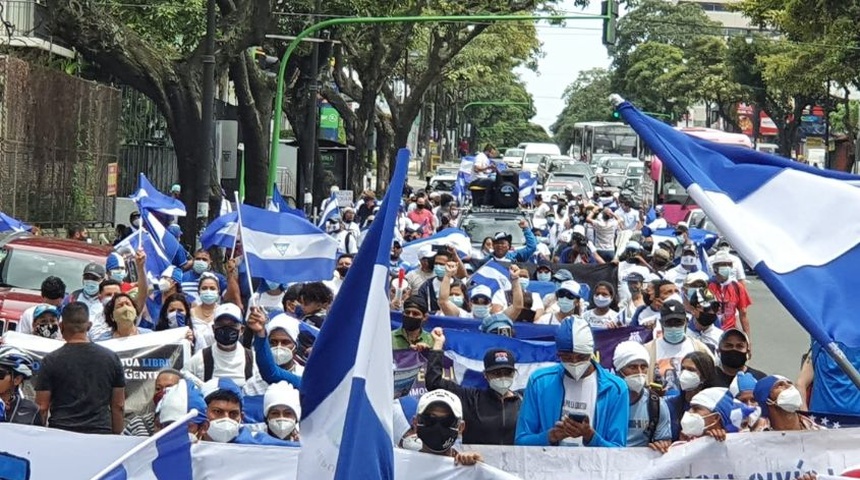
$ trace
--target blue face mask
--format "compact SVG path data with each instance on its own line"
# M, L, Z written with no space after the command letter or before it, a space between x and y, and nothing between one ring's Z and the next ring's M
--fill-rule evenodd
M210 305L216 303L219 297L218 291L214 290L204 290L199 293L200 300L203 304Z
M294 310L294 315L295 317L300 319L304 317L304 313L303 309L301 305L296 305L295 309Z
M112 279L116 281L121 282L125 279L126 275L126 270L124 269L115 269L110 271L111 280Z
M679 344L684 341L685 337L685 327L663 327L663 337L668 343L673 344Z
M446 267L443 265L434 265L434 273L437 278L442 279L444 276L446 272Z
M558 298L557 302L562 313L566 313L574 311L575 306L575 300L567 298Z
M477 319L481 319L485 318L489 316L490 310L490 305L472 305L472 311L473 317Z
M538 281L544 282L548 282L551 281L551 273L549 272L538 272L536 276Z
M202 260L194 260L193 265L192 267L194 272L198 274L202 274L203 272L207 271L209 266L207 261Z
M523 290L527 289L528 286L530 282L530 279L526 278L521 278L519 281L520 285Z
M280 288L280 283L276 282L272 282L267 280L266 282L267 288L270 291L275 290Z
M96 295L99 290L99 282L92 280L83 280L82 284L83 286L83 290L86 295L91 297Z
M464 298L461 296L450 296L449 299L454 305L458 307L462 307L464 302Z

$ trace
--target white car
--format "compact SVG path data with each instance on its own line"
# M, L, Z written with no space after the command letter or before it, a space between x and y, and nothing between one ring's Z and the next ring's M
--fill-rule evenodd
M434 175L430 180L429 184L431 191L436 192L444 192L451 193L453 190L456 183L457 177L456 175Z
M515 168L521 168L525 151L524 149L516 148L510 148L505 151L502 160L507 166Z

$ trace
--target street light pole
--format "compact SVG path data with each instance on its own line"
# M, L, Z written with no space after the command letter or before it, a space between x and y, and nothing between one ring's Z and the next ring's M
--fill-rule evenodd
M301 180L297 192L305 192L310 193L312 198L314 188L314 169L317 150L318 116L318 109L317 98L319 89L318 80L319 63L318 59L319 53L319 43L314 43L312 51L306 115L304 133L304 140L300 149ZM316 0L315 7L315 14L321 10L321 0ZM277 170L277 157L271 162ZM279 137L279 129L276 133Z
M578 19L603 20L608 17L601 15L552 15L548 16L530 15L456 15L452 16L403 16L381 17L344 17L328 19L313 25L300 32L288 46L281 60L279 67L273 122L273 132L270 151L269 166L268 194L271 198L275 177L279 146L279 134L281 126L286 70L287 63L300 42L305 38L318 31L340 25L351 24L421 23L442 22L461 22L471 24L477 22L518 22L548 20L574 20Z
M202 57L202 84L201 127L202 131L200 136L205 159L201 166L197 180L197 214L192 231L193 239L197 236L198 227L205 225L209 212L210 179L214 161L214 112L215 90L215 31L216 7L215 0L207 0L206 23L206 31L204 43L204 53Z

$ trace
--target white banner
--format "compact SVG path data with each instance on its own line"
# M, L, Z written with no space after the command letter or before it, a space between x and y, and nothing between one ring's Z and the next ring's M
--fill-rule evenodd
M190 358L190 343L185 339L186 329L169 329L169 330L104 341L96 343L117 353L123 365L126 379L126 399L125 410L127 415L145 412L151 405L151 400L154 393L154 381L158 371L168 367L181 370ZM38 362L47 354L61 347L65 342L11 331L3 336L4 343L28 351ZM25 384L25 396L33 399L32 380Z

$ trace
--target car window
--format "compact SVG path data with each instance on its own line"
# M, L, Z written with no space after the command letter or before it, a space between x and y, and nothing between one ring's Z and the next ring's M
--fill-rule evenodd
M1 283L8 286L36 290L40 290L43 280L49 276L56 276L62 279L69 289L74 290L76 286L81 284L81 273L89 262L88 260L17 249L9 249L3 260Z
M504 156L507 157L522 157L524 153L524 150L520 149L509 149L505 152Z
M454 190L455 180L436 180L431 183L431 188L435 191L442 191L449 192Z
M536 164L540 162L543 157L544 159L545 155L546 154L527 154L524 159L524 163L532 164Z
M504 232L512 235L512 244L524 244L525 240L522 231L519 225L520 218L509 216L500 217L484 216L470 216L463 220L461 227L471 239L472 243L476 243L480 244L485 237L491 237L497 232Z
M643 175L644 173L644 167L640 166L632 166L627 169L626 174L629 177L639 177Z

